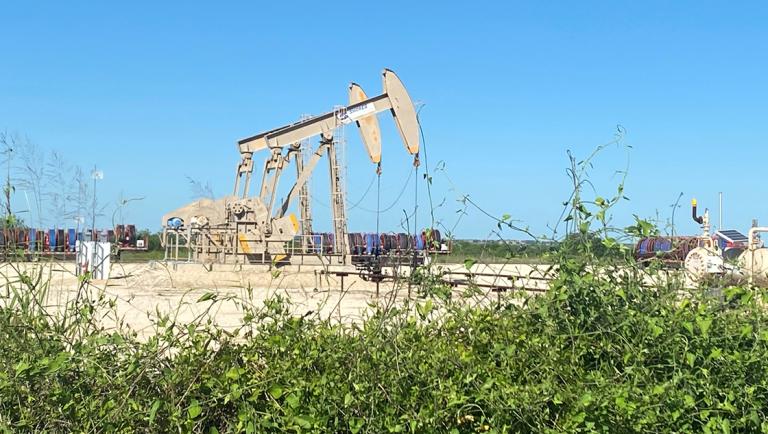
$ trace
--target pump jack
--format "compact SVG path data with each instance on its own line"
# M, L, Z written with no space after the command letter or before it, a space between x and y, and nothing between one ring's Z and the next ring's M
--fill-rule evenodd
M347 229L345 193L342 187L334 132L342 126L353 123L357 126L371 162L377 165L377 172L381 167L381 136L377 113L390 110L402 140L408 152L418 158L419 144L419 129L414 105L403 84L393 71L385 69L383 73L383 91L380 95L369 98L358 84L352 82L349 87L349 105L326 113L267 131L238 141L241 159L237 166L233 194L216 200L202 199L163 215L163 243L166 247L166 259L178 259L179 244L187 248L189 260L208 262L232 262L236 263L277 261L296 253L296 249L287 250L286 245L294 242L298 234L304 242L312 232L309 199L306 193L307 183L319 161L326 155L329 164L333 226L333 256L340 263L347 263L350 247L347 242ZM276 203L276 192L281 175L292 161L295 165L297 178L282 203ZM258 151L265 151L269 153L264 163L258 196L249 195L254 163L253 158ZM300 142L320 136L318 146L304 165ZM298 196L302 230L295 215L287 212L292 203Z

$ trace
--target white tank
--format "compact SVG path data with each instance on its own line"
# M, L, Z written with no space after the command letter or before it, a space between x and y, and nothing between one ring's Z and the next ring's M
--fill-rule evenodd
M747 275L751 275L754 283L763 286L768 286L768 248L760 248L753 250L747 250L742 253L739 258L739 265Z
M703 247L696 247L687 254L683 264L689 278L695 282L708 275L724 273L724 262L722 256L716 251Z

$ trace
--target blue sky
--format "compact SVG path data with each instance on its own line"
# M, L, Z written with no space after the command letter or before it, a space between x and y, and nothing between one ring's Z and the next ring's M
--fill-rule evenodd
M541 234L554 224L569 193L566 150L583 157L613 137L618 123L626 129L625 143L633 149L611 147L599 155L591 178L599 195L610 195L619 179L613 172L629 167L625 201L615 211L616 224L629 224L633 215L668 217L680 192L684 194L678 220L682 233L698 231L688 216L687 203L693 195L716 212L718 191L725 192L725 226L746 229L754 217L768 223L768 202L764 201L768 106L768 4L761 2L449 2L133 2L118 5L101 2L5 2L0 8L0 130L25 135L45 149L62 152L70 163L89 169L96 165L106 174L98 187L106 224L119 197L145 197L124 207L124 219L157 230L162 215L194 198L186 176L210 184L216 195L228 194L233 187L237 140L298 119L303 114L319 114L345 102L347 83L357 81L372 95L381 90L381 68L395 69L414 99L424 104L421 114L433 187L438 218L460 237L486 238L495 224L473 208L456 224L462 205L455 200L466 194L492 214L508 214ZM398 230L404 211L413 211L415 186L410 161L388 117L380 116L384 136L381 205L387 208L408 185L399 202L380 217L382 230ZM374 231L376 203L375 187L360 201L374 175L355 130L347 128L348 200L361 206L349 211L351 231ZM317 229L328 229L326 166L322 164L312 186ZM427 221L426 188L421 182L419 221Z

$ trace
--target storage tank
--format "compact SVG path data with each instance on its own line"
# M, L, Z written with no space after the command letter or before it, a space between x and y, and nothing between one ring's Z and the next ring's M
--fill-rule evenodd
M708 276L720 274L724 273L724 262L720 249L701 247L696 247L690 251L685 258L684 265L686 271L688 275L693 281L697 281Z
M764 247L759 235L759 233L768 232L768 227L761 227L753 226L748 233L747 249L739 257L738 264L742 272L746 274L750 283L761 286L768 287L768 250Z
M745 250L739 257L739 267L752 278L752 282L760 286L768 286L768 249L762 248Z

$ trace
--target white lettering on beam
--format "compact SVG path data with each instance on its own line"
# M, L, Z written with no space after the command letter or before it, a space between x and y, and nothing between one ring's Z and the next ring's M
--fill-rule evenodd
M371 103L367 103L362 105L352 108L338 114L337 116L340 121L345 124L349 123L365 116L375 113L375 105Z

